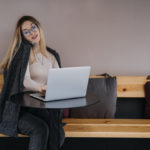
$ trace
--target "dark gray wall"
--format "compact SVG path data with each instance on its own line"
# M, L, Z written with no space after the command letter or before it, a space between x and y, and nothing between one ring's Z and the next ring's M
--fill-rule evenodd
M41 23L45 32L47 45L55 49L60 53L62 61L64 67L90 65L92 66L92 70L91 74L103 73L106 72L115 75L146 75L150 74L150 4L150 0L25 0L0 0L0 55L0 60L1 60L8 47L13 35L15 24L18 18L23 15L32 15L38 19Z

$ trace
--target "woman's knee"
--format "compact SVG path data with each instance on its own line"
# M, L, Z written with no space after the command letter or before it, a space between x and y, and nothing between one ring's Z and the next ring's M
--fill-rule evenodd
M18 125L18 131L23 134L25 134L30 136L39 134L42 135L48 135L49 133L49 128L48 123L45 122L47 121L42 120L42 119L32 115L32 114L26 112L24 113L23 113L19 120Z

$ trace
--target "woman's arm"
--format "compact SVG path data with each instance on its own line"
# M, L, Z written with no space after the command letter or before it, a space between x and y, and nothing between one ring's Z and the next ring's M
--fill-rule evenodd
M39 83L31 79L29 67L29 62L27 68L25 75L24 81L23 84L25 89L23 90L28 91L28 90L31 91L41 91L41 87L45 86L43 85L42 85Z

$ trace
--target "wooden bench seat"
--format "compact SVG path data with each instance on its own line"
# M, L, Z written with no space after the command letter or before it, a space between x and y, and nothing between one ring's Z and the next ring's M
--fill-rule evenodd
M148 119L66 119L63 121L67 123L67 125L63 128L65 129L66 137L84 137L88 138L89 137L94 138L92 137L111 138L150 138L150 120Z
M96 137L107 138L150 138L150 119L76 119L71 118L67 119L63 119L63 121L67 123L67 124L64 128L66 136L67 137L90 138L94 138L92 137L98 138ZM7 135L1 134L0 133L0 137L8 137ZM28 136L20 134L17 136L22 137L28 137Z
M150 138L150 119L83 119L67 118L62 121L68 123L64 127L66 137L92 138L94 137L105 138ZM144 85L147 81L146 76L117 76L117 97L121 97L128 98L126 97L139 98L145 98ZM1 87L3 83L3 78L1 74L0 76L0 87ZM100 78L100 76L90 76L90 78ZM29 136L19 134L19 137L27 137ZM0 137L9 137L3 134L0 134Z

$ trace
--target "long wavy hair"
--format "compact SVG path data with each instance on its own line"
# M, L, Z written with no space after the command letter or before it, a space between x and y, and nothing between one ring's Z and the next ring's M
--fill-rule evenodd
M21 29L22 25L25 21L30 21L35 24L36 24L39 30L40 36L39 47L40 45L39 49L42 54L47 58L48 58L47 52L46 50L46 46L43 30L41 26L41 25L38 20L31 16L22 16L17 22L13 38L8 50L0 65L0 67L2 70L5 69L6 66L7 68L8 69L10 65L13 58L17 52L19 48L23 38L24 38L24 34L23 36L22 31ZM33 63L36 61L35 53L34 52L33 47L31 47L30 58L30 62Z

